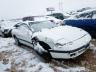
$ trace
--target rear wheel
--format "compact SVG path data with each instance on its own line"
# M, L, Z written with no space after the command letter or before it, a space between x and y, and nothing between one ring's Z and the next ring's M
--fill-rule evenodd
M15 35L14 37L16 45L20 46L21 44L19 41L19 40Z

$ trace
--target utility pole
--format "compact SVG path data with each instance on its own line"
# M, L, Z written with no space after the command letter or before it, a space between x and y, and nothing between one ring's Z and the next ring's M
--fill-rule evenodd
M59 0L59 9L62 13L63 11L63 4L62 0Z

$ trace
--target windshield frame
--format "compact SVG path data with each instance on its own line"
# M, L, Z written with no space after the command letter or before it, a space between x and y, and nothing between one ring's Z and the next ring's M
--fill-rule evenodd
M36 22L30 22L28 23L31 30L35 32L41 31L43 29L49 29L59 26L55 23L50 21L38 21ZM32 25L35 25L41 24L42 25L42 23L46 25L44 26L50 26L48 24L52 25L51 24L53 25L51 26L50 27L50 28L42 26L41 26L41 28L39 30L35 31L37 29L33 28L32 29ZM39 28L38 26L37 28ZM33 23L34 24L32 24L32 23ZM39 25L39 26L40 26L40 25Z

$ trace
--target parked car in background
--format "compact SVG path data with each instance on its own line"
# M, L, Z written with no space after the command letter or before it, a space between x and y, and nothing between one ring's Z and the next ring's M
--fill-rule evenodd
M63 21L54 17L50 16L30 16L22 18L23 21L43 21L48 20L53 22L57 24L62 24L63 22Z
M77 19L79 20L75 19L68 19L64 20L64 25L68 25L81 28L85 30L90 33L90 35L94 38L96 38L96 19Z
M23 22L19 24L17 24L16 28L12 30L12 35L14 38L17 45L24 44L29 46L33 48L40 53L47 52L52 58L61 59L67 59L74 58L80 55L88 49L90 44L91 36L85 31L79 28L68 26L59 26L56 24L52 22L48 21L39 21L41 22L35 21L28 22L30 21L26 22Z
M61 20L51 16L47 16L46 19L50 21L56 23L54 24L62 25L63 24L63 20Z
M15 24L17 24L17 22L8 21L4 21L0 23L0 35L3 37L11 37L11 32L14 27Z
M61 13L53 13L46 16L51 16L56 18L62 20L64 19L64 15Z
M94 9L90 9L80 12L76 12L78 13L68 18L69 19L96 19L96 8L92 8Z

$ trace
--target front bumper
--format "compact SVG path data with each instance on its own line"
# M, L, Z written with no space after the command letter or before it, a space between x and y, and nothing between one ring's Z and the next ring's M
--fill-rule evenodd
M87 44L77 49L68 51L60 51L54 50L50 50L50 55L51 53L52 58L61 59L67 59L74 58L80 55L86 51L90 46L90 43Z

